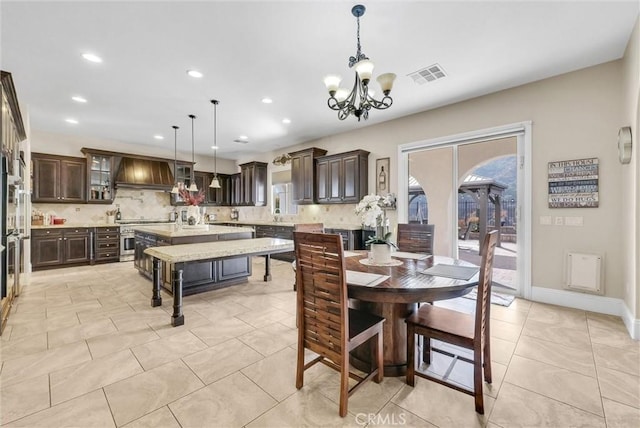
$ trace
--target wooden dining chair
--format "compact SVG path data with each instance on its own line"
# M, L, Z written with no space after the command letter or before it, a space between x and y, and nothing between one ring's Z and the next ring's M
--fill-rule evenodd
M347 289L342 237L336 234L326 234L299 232L294 232L295 252L297 263L296 273L298 286L297 295L298 339L297 356L296 389L303 388L305 370L320 362L340 372L340 394L339 415L343 417L347 415L348 397L365 382L372 379L379 384L383 379L383 324L385 319L369 313L348 308ZM372 369L364 377L350 371L349 355L355 348L368 342L372 353ZM305 364L304 358L306 348L320 356ZM358 382L349 389L349 377Z
M474 396L476 412L480 414L484 414L482 375L484 371L484 381L492 383L490 348L490 333L489 329L490 311L490 299L492 280L492 269L495 249L497 242L497 231L492 231L486 235L483 244L483 251L477 295L475 314L467 314L444 308L431 305L424 305L405 320L407 327L407 361L406 384L414 386L416 375L436 382ZM473 358L469 359L461 356L457 359L473 364L474 372L473 391L447 381L446 377L438 377L416 369L416 361L415 338L416 333L424 337L424 347L423 358L425 363L430 364L431 356L431 338L469 349L473 351Z
M435 228L433 224L398 224L397 239L397 246L399 251L417 253L433 254L434 238L434 230Z
M323 223L300 223L298 224L294 224L294 231L303 232L320 233L324 233L324 227ZM295 259L292 263L292 267L295 276L296 267ZM293 291L296 291L297 287L296 284L296 280L294 275Z

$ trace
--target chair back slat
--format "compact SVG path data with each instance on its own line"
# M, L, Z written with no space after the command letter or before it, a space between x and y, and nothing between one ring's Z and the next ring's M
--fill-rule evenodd
M434 236L434 230L435 228L433 224L398 224L397 244L399 251L418 253L433 254Z
M309 232L294 232L296 264L297 306L299 340L303 342L306 347L337 364L341 364L341 358L348 358L348 332L344 326L348 326L348 306L345 269L343 259L343 244L340 236Z
M489 340L489 333L490 301L492 281L493 265L495 254L495 249L497 245L498 232L495 230L486 234L483 242L481 263L476 305L476 327L475 336L476 340L480 340L484 339Z

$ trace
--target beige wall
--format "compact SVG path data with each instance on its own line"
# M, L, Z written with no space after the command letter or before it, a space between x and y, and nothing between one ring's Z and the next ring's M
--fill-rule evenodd
M569 250L585 252L600 252L605 254L605 294L610 297L624 298L623 271L630 262L623 257L622 241L624 234L629 232L619 227L622 222L622 167L617 160L616 137L624 115L622 100L622 79L623 61L616 61L551 78L444 107L298 145L289 150L314 146L326 149L330 154L360 148L371 151L369 171L370 179L369 188L374 189L373 177L375 158L391 157L392 179L396 174L398 145L416 142L519 122L532 121L532 286L563 290L564 251ZM600 207L588 209L549 209L547 201L547 162L583 158L597 157L600 162ZM539 225L539 216L583 216L584 227L550 226ZM397 180L392 180L390 189L397 194ZM264 160L270 160L276 153L264 154ZM383 115L386 113L374 111L371 115Z
M623 217L621 222L623 229L627 232L622 236L623 258L623 265L624 301L632 318L638 320L640 305L640 271L638 267L640 260L640 240L638 226L640 219L640 187L638 183L640 171L640 162L638 138L640 131L640 17L636 24L626 49L623 64L623 111L619 126L631 126L633 143L631 163L621 166L621 182L622 204ZM636 329L640 328L637 324Z

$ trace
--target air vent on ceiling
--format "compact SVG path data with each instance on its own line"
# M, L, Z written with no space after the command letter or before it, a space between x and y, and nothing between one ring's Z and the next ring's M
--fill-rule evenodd
M237 139L233 140L233 142L241 144L245 144L249 143L249 140L245 139Z
M414 81L414 82L421 85L430 82L446 77L445 72L440 65L436 63L432 65L412 73L408 74Z

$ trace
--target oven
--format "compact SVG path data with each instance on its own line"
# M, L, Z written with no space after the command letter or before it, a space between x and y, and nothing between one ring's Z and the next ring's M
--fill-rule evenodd
M127 261L133 261L135 253L135 233L132 225L120 225L120 262Z

